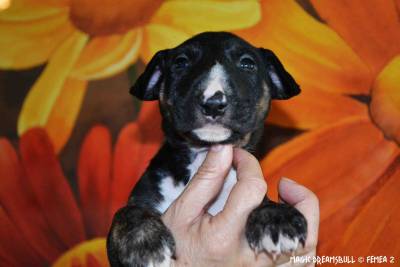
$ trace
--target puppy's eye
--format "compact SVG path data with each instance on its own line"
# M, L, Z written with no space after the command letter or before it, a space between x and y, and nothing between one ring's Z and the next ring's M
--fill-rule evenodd
M173 64L175 68L179 69L183 69L188 67L190 64L188 57L185 55L178 55L180 56L176 57Z
M255 62L250 56L246 55L241 57L239 63L239 67L245 70L255 70L256 68L256 64Z

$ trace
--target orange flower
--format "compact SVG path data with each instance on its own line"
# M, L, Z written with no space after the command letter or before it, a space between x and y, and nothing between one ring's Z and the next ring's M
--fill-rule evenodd
M13 0L11 7L0 13L0 69L21 69L31 67L48 62L46 67L27 95L22 108L18 123L18 132L21 134L32 127L41 126L45 128L54 144L56 151L60 151L68 139L72 130L85 94L88 81L108 77L120 72L136 61L139 55L146 63L156 51L175 46L196 33L209 30L230 30L244 28L255 24L259 19L259 4L255 1L220 1L216 0L194 1L170 1L122 0L117 3L112 0L62 0L58 1L40 0Z
M2 177L0 189L0 242L2 249L0 255L1 261L11 266L45 266L51 264L55 266L108 266L105 251L105 238L114 212L126 202L131 189L147 166L149 161L159 147L161 138L158 120L152 130L144 133L142 125L148 115L145 106L137 121L126 125L120 133L113 152L110 133L107 128L100 126L93 127L86 137L81 148L78 165L78 198L76 198L68 182L56 157L51 141L43 128L32 128L20 137L19 157L7 139L0 139L0 177Z
M355 1L351 0L329 1L311 1L317 13L326 23L321 22L311 16L294 1L276 0L264 0L262 4L262 20L255 27L237 32L257 45L272 48L282 59L284 64L299 82L303 90L301 95L288 102L274 102L269 121L280 126L311 130L276 148L261 162L274 198L278 195L274 189L281 176L293 177L313 190L320 197L321 219L319 250L320 255L377 255L400 256L400 249L389 241L400 234L400 228L397 222L399 209L398 192L400 176L400 18L396 8L397 1ZM360 101L350 95L361 95L364 100Z

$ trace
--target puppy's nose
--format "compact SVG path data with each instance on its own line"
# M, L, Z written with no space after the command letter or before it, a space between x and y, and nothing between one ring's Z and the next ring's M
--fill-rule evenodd
M216 92L214 95L208 98L204 101L201 104L201 109L203 114L207 116L211 116L211 117L215 118L224 114L227 107L227 102L225 97L223 93L221 92Z

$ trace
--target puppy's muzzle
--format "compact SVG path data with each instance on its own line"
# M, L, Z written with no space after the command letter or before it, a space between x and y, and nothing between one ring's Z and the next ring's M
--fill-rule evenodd
M212 118L215 119L224 115L228 105L226 98L222 92L216 92L215 94L207 99L202 101L200 105L201 107L201 111L204 115Z

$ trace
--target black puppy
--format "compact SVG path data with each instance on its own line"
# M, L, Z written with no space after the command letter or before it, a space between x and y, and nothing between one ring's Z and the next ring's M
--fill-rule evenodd
M261 48L256 48L233 34L222 32L206 32L193 37L174 49L159 51L152 59L131 90L132 94L142 100L158 100L162 117L162 124L166 137L166 141L133 190L127 204L115 214L107 242L108 257L112 266L168 266L174 256L175 244L172 234L159 218L183 190L204 160L210 146L216 144L233 144L252 152L262 133L264 121L269 109L271 99L286 99L298 94L300 90L293 78L284 68L272 51ZM265 251L272 254L292 252L301 244L304 246L308 226L303 215L290 205L274 203L266 198L262 204L252 212L248 219L245 233L250 247L256 251ZM229 194L236 181L236 171L231 169L219 196L207 211L213 215L222 210Z

